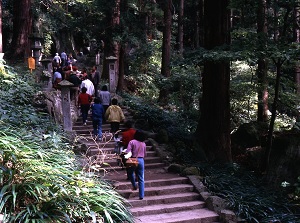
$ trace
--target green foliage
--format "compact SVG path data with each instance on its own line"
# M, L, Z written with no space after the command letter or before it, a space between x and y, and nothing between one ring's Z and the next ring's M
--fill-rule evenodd
M176 138L181 139L186 137L190 135L194 131L196 127L196 120L190 117L184 112L173 110L169 111L160 107L154 102L148 101L144 101L143 99L136 96L132 96L124 93L124 104L128 106L135 111L134 119L138 120L142 120L145 122L144 126L148 123L148 130L153 130L155 133L163 129L167 130L169 136L171 141Z
M108 183L93 175L89 175L78 168L72 146L62 130L57 126L45 115L36 113L32 103L34 94L38 91L28 74L17 73L10 70L6 70L0 74L0 83L2 87L0 91L0 101L4 105L0 123L0 212L3 216L3 222L94 222L99 221L104 222L119 222L124 221L133 222L133 218L127 207L124 199Z
M266 186L260 176L256 176L251 172L245 170L241 167L233 163L234 164L225 166L217 165L199 164L198 167L201 173L205 175L204 183L211 192L216 195L226 199L228 206L235 211L236 214L247 222L264 223L272 222L293 223L299 222L299 217L293 213L297 207L288 200L285 194L280 191L270 190L270 188Z
M239 126L243 123L246 123L256 119L257 99L257 92L255 71L254 68L248 65L241 61L236 61L238 62L232 63L231 82L230 91L231 101L230 99L232 118L232 127L233 129Z

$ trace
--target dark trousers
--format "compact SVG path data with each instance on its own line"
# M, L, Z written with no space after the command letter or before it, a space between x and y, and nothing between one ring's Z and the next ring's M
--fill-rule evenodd
M101 118L99 119L94 119L92 120L93 126L93 133L96 138L97 136L99 140L100 139L102 138L102 120Z
M112 122L110 123L111 125L111 131L112 133L116 133L119 129L119 127L120 123L118 122Z
M87 120L88 114L89 108L90 110L90 105L88 104L82 104L81 106L81 110L83 122L84 124Z

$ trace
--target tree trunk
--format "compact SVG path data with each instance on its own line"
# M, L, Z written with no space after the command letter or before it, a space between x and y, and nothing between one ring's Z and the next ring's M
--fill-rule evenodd
M2 33L2 0L0 0L0 53L3 53L3 48Z
M262 170L263 172L268 170L270 160L270 156L272 148L273 143L273 139L274 125L276 117L276 112L279 99L279 93L281 74L281 67L284 61L280 60L276 62L275 61L276 67L276 76L275 91L274 100L272 106L272 114L268 132L268 136L266 149L265 156L264 160L262 160Z
M203 0L196 0L195 3L195 7L197 8L196 13L196 19L195 17L196 24L195 41L195 48L198 48L203 46L203 40L204 36L203 29L204 29L203 24L203 10L204 4Z
M148 40L151 41L152 41L152 40L157 38L155 30L156 30L156 18L151 11L150 14L148 16ZM156 0L151 0L150 3L152 5L151 9L153 7L157 7L155 6L156 4Z
M258 102L257 121L267 122L268 118L268 93L267 86L268 88L267 75L267 61L265 57L261 57L258 61L258 65L257 72L259 89L258 90ZM257 47L258 45L258 50L262 50L265 49L266 45L267 31L266 16L266 0L260 0L259 2L257 14L257 28L258 40Z
M172 0L166 0L164 3L164 24L163 35L162 56L162 61L161 74L166 77L170 77L171 72L170 69L170 64L171 38L171 34L172 14ZM160 89L159 98L159 102L162 104L167 104L168 98L168 91L167 87Z
M107 16L107 18L110 18L110 22L109 20L110 25L106 30L106 35L104 53L103 73L102 75L103 79L109 79L109 75L108 64L105 58L110 57L110 56L117 57L117 62L116 60L115 65L116 77L118 77L119 65L119 54L120 44L117 42L113 40L113 36L114 30L120 23L120 6L121 0L115 0L115 5Z
M178 48L179 54L182 58L183 54L183 37L184 31L183 29L184 25L183 27L184 13L184 0L180 0L179 10L178 27Z
M125 50L123 46L122 45L120 49L119 60L119 75L117 87L117 92L122 92L124 88L124 79L125 63Z
M293 35L294 42L300 43L300 34L299 23L299 19L298 19L300 14L298 9L296 6L294 9L294 14L293 12L294 18ZM295 69L295 79L296 91L297 95L300 95L300 65L298 64L296 64ZM298 119L295 121L299 122L300 120L300 115L298 114L296 118ZM299 104L299 100L297 103Z
M257 117L257 121L261 122L265 122L268 121L268 93L267 86L268 88L267 75L267 64L266 59L259 59L258 61L258 65L257 72L259 88L258 91L258 104Z
M14 0L13 3L13 11L14 15L13 20L13 35L12 39L11 48L7 54L8 58L14 61L19 60L23 60L27 57L32 55L28 55L30 51L30 42L28 38L31 31L32 20L31 11L31 0Z
M230 72L230 66L229 62L223 61L206 61L204 64L204 69L202 81L203 89L201 104L201 114L196 133L196 137L200 140L203 149L206 155L207 161L212 162L219 162L224 163L231 162L231 151L230 128L230 103L229 94ZM230 42L229 27L230 29L230 13L227 9L230 0L218 0L216 1L205 1L204 9L205 27L204 25L205 36L204 43L207 50L213 49L213 48Z

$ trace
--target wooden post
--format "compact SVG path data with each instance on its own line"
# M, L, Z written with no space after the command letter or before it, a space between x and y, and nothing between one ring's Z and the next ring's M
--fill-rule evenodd
M70 87L74 86L73 85L72 83L66 80L64 80L59 83L58 83L61 87L61 95L62 99L61 101L62 105L63 125L64 130L67 131L71 132L72 130L72 125L71 108L70 91Z

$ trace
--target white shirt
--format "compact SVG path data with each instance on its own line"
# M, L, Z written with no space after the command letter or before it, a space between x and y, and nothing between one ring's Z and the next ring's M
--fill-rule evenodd
M86 93L92 96L93 94L94 96L95 91L93 83L88 79L84 80L83 80L80 86L80 90L82 87L86 87L87 88L87 92Z
M53 61L54 59L57 63L61 63L61 59L59 55L55 55L57 56L54 56Z

